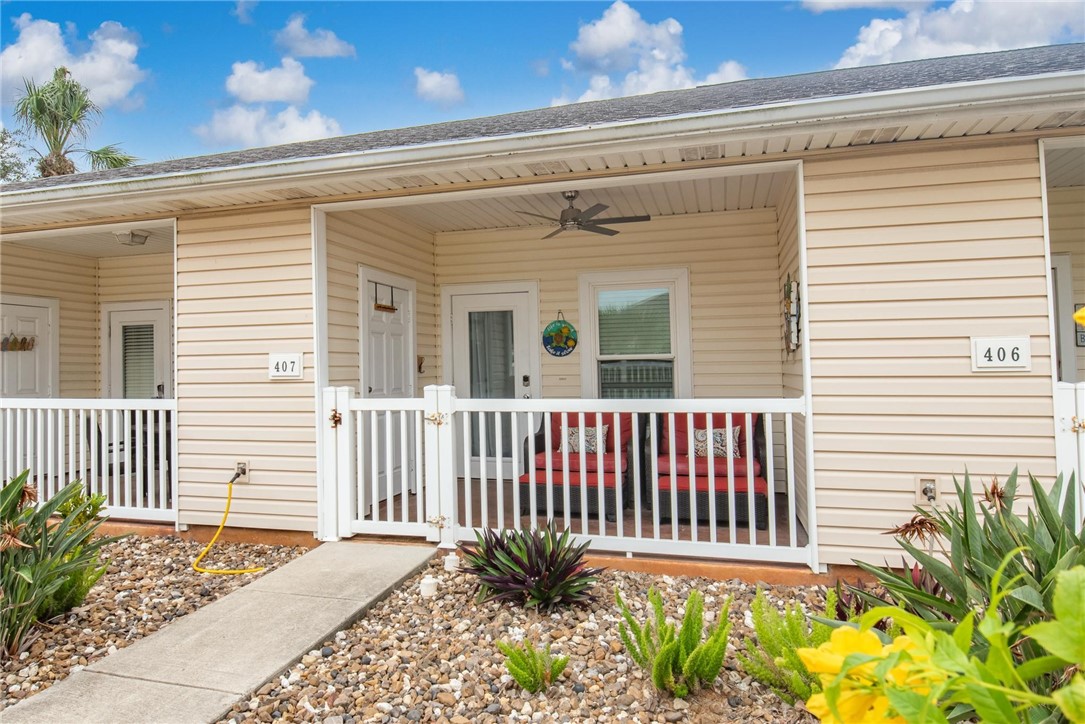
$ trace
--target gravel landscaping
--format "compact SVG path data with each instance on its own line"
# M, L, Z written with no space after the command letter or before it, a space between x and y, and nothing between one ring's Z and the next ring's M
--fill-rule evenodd
M715 688L683 701L655 695L643 671L626 654L619 639L612 589L617 585L640 621L647 618L647 590L654 585L661 590L670 616L677 617L692 586L704 592L706 616L717 613L728 595L733 595L731 649L751 632L745 615L757 586L740 582L607 571L595 588L597 600L591 609L566 609L548 616L508 604L475 604L473 576L445 572L435 563L376 605L350 629L340 632L231 711L223 721L316 721L325 723L415 721L460 724L503 721L568 722L650 721L669 722L739 721L810 722L815 718L780 701L771 691L738 672L732 652ZM527 638L538 644L552 643L553 653L571 656L565 674L549 691L531 697L508 676L494 640ZM771 601L799 601L808 608L822 605L824 590L814 587L767 586ZM425 572L439 579L438 596L427 599L420 596L418 582Z
M258 578L262 573L231 576L201 574L192 570L191 563L204 544L182 540L175 537L147 537L133 536L106 546L102 555L112 560L107 571L90 592L84 604L40 629L41 635L19 658L4 660L0 673L4 683L0 710L40 691L91 663ZM211 568L238 568L266 566L268 572L304 553L305 548L218 542L202 565Z

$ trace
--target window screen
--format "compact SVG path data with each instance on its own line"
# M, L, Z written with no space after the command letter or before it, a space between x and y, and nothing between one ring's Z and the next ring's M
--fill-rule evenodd
M125 325L122 329L123 381L124 399L146 399L155 397L155 374L154 327L151 323L140 325Z
M665 287L602 289L597 291L596 301L599 335L599 397L613 399L650 398L670 398L674 396L674 361L672 351L672 289Z

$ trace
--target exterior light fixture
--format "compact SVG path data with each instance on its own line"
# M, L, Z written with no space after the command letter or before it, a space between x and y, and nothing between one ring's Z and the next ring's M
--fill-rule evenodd
M115 232L114 236L120 244L128 246L143 246L151 234L149 232L137 230L130 230L123 232Z

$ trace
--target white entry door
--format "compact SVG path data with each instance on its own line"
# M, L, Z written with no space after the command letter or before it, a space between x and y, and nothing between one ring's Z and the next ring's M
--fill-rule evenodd
M116 399L143 399L172 397L169 303L164 300L141 303L127 303L115 305L103 305L103 324L107 337L107 354L103 356L103 378L109 382L104 395Z
M1056 435L1056 460L1058 471L1068 477L1072 472L1080 483L1085 472L1085 383L1079 374L1076 341L1076 329L1072 318L1073 312L1072 266L1070 256L1065 254L1052 254L1052 283L1055 336L1054 345L1056 373L1055 397Z
M413 398L415 375L414 354L415 338L414 324L415 286L412 280L363 267L360 271L361 365L360 376L363 398ZM386 420L389 413L378 413L373 416L366 414L362 421L363 427L375 425L374 429L363 429L365 458L362 462L364 481L363 508L378 503L403 490L405 480L408 493L415 493L414 425L403 425L399 413L392 413L392 419ZM387 438L389 429L391 433L391 456L388 455ZM375 497L373 481L375 475L377 483Z
M480 399L532 398L536 396L538 383L533 372L533 334L537 326L528 292L456 294L451 296L452 336L450 343L453 365L453 381L457 397ZM512 440L510 414L503 414L499 424L493 416L472 414L469 447L471 476L485 474L492 479L499 463L502 477L507 480L512 476L512 452L514 444L521 447L527 434L526 421L523 417L518 421L519 439ZM456 451L465 450L462 437Z
M59 305L57 301L43 298L38 301L30 297L6 296L0 307L0 396L10 398L45 398L58 396L57 377L56 339Z

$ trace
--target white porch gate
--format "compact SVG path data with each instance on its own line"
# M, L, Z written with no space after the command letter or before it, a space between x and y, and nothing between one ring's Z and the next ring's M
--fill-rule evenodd
M814 519L813 499L802 470L805 454L804 399L584 400L578 399L457 399L452 386L428 386L422 398L360 399L349 386L323 389L322 418L328 426L322 448L326 492L334 491L335 529L339 537L365 534L422 537L450 548L458 541L474 541L474 530L536 528L552 519L598 551L805 564L817 571L816 548L811 541ZM587 444L593 432L598 445Z

